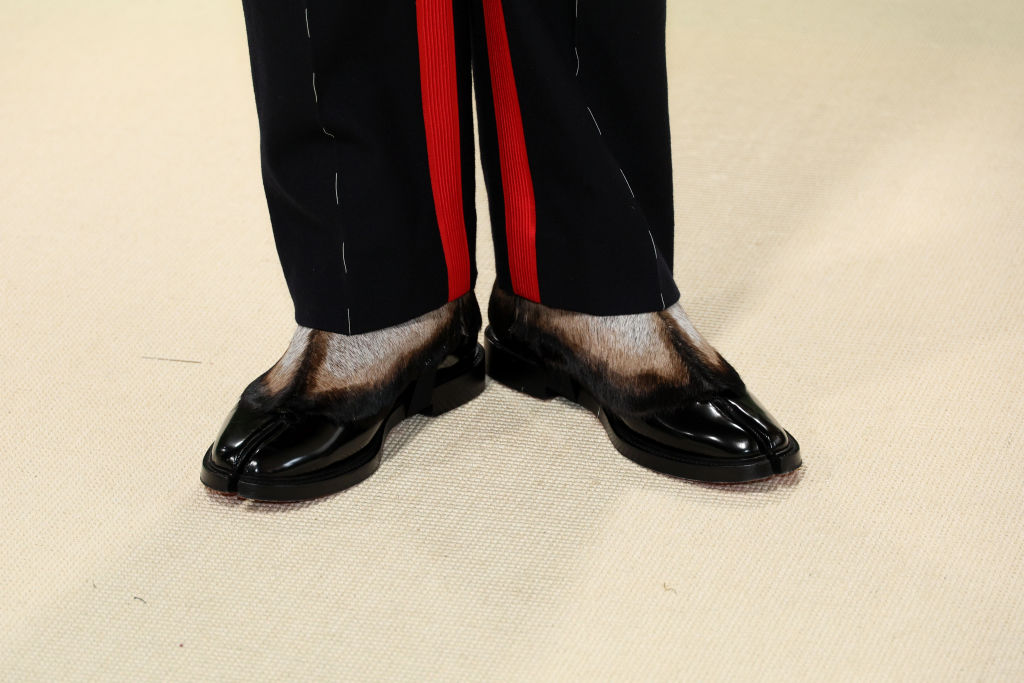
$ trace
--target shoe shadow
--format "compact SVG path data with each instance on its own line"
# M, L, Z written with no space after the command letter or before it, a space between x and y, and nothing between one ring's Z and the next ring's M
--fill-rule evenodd
M677 487L681 484L686 487L677 493L684 497L700 500L704 504L716 507L739 508L757 508L770 506L789 498L800 485L804 477L805 468L801 467L791 472L756 481L736 483L717 483L680 479L672 476L659 474L659 478L671 480L670 485Z
M234 493L221 492L206 488L206 500L212 504L225 508L241 508L257 514L279 514L301 509L313 507L330 496L301 501L267 501L244 498Z

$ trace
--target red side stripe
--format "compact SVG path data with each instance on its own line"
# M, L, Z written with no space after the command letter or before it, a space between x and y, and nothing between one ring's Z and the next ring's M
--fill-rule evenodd
M504 197L507 242L511 280L515 293L536 302L540 302L536 252L536 210L533 184L529 164L518 96L501 0L482 0L498 137L499 157Z
M449 301L457 298L470 290L470 264L463 201L460 128L456 66L455 33L452 0L416 0L422 100L431 184L448 275Z

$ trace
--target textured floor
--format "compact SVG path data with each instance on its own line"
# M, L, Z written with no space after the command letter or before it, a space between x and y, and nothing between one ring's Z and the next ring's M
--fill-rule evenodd
M239 2L0 0L0 391L0 465L3 469L0 575L0 678L8 680L121 679L569 680L774 679L1021 680L1024 676L1024 552L1021 493L1024 486L1024 353L1024 5L1017 1L670 0L670 50L678 219L676 275L691 317L803 445L804 470L766 483L729 487L689 483L648 472L616 454L595 419L566 403L539 403L492 384L479 400L442 419L415 419L395 432L379 474L341 495L302 505L261 505L213 496L198 483L199 460L244 384L279 358L294 327L260 188L255 117ZM481 241L481 293L494 277L488 242Z

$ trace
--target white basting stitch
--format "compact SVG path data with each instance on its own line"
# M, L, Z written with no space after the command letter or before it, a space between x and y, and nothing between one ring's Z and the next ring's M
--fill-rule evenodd
M334 185L336 205L340 207L340 171L335 171ZM309 17L309 10L307 6L304 10L307 38L311 40L311 35ZM312 86L314 97L314 102L318 104L319 100L316 84L316 71L312 72ZM343 240L342 245L342 259L344 272L347 276L348 272L346 253L346 244ZM348 328L348 333L350 336L352 332L350 308L346 308L346 313ZM335 135L329 131L322 124L321 128L325 135L332 139L336 139Z
M627 186L632 196L635 200L636 196L623 170L620 167L620 172L627 185Z
M599 135L603 137L603 133L590 106L586 106L587 111ZM578 78L581 70L581 61L578 46L574 45L573 48L577 63L575 76ZM623 169L619 168L620 172L633 199L637 199L635 193ZM656 243L652 232L648 230L656 262L658 258L658 252ZM579 0L575 0L575 18L577 22L579 18ZM661 301L662 309L667 308L665 302L663 291L659 289L659 294Z
M652 232L648 229L648 233L651 240L653 250L656 263L658 258L658 252L657 248ZM664 296L663 292L660 288L660 282L659 284L659 294L661 298L662 306L663 310L666 308Z

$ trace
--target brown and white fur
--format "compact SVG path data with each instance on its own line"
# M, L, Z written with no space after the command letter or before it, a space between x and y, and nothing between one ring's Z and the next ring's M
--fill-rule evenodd
M695 328L678 302L662 311L614 316L597 316L548 307L493 288L488 309L489 322L500 339L526 349L546 364L584 383L603 405L624 414L645 414L664 410L683 400L707 397L725 390L742 390L744 385L738 374ZM289 346L278 362L248 385L240 399L259 411L285 410L326 414L341 422L370 418L387 409L428 363L439 364L451 352L475 342L481 324L480 311L473 292L408 322L364 334L347 335L298 326Z
M258 411L281 410L327 414L340 423L377 416L394 404L400 394L428 363L439 365L448 354L475 342L482 321L475 294L471 293L407 322L363 334L348 335L298 326L286 351L274 365L250 383L242 393L241 400Z
M745 386L738 373L696 329L678 302L662 311L624 315L599 316L552 308L505 292L495 287L492 291L488 309L489 322L499 339L527 350L549 367L559 370L587 386L602 404L623 414L641 415L666 410L684 400L704 398L731 389L739 391Z

